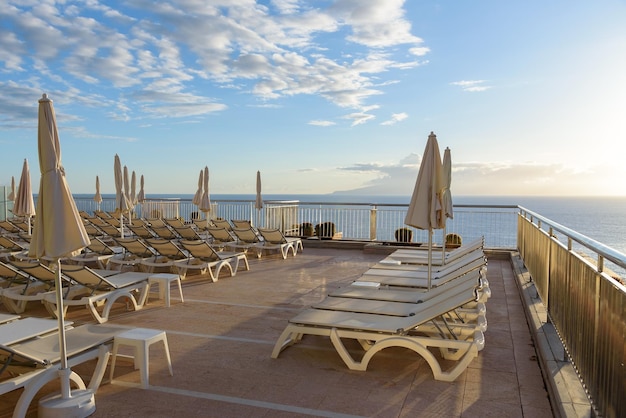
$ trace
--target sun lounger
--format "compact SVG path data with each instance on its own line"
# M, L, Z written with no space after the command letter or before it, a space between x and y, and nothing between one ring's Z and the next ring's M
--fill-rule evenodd
M447 313L474 300L476 296L474 288L457 292L447 292L445 298L432 298L415 305L415 310L408 316L395 316L334 310L309 308L292 318L274 346L271 358L277 358L285 348L299 341L307 334L329 337L334 347L346 365L352 370L366 370L371 359L378 351L390 347L403 347L414 351L423 357L429 365L436 380L453 381L463 372L484 344L484 338L482 332L478 330L453 337L433 330L429 323ZM360 361L355 360L344 345L342 339L356 339L366 351ZM453 360L452 366L445 370L430 348L438 349L442 357L447 360Z
M82 254L69 258L74 262L80 265L85 265L90 266L95 265L100 269L106 269L109 260L117 254L121 254L122 249L119 247L114 248L110 246L101 239L99 238L91 238L90 245L85 248L82 253Z
M223 219L212 219L211 221L214 227L219 228L223 228L227 230L227 231L231 231L232 229L232 225L227 220Z
M436 287L454 278L473 270L482 268L486 268L487 262L486 258L480 257L468 262L469 261L459 264L454 264L451 269L440 270L439 272L433 273L429 283L427 269L411 270L382 269L378 268L371 269L365 272L358 280L362 282L375 282L389 286L400 286L407 287L428 288L429 284L431 288Z
M3 313L0 313L0 324L3 324L11 322L16 320L20 318L20 315L16 315Z
M113 257L109 259L107 267L110 268L116 268L121 271L124 267L129 267L135 270L141 265L142 261L147 260L155 255L154 251L141 240L136 238L116 238L115 240L118 245L124 248L124 253Z
M432 251L432 265L441 265L449 263L477 249L482 249L484 245L484 238L482 237L467 244L461 246L451 251L445 253L445 257L443 259L440 249ZM395 260L407 264L428 264L428 251L423 249L401 249L395 251L386 258L386 260Z
M13 345L0 345L0 352L12 361L17 361L21 363L28 362L30 367L19 367L14 375L6 379L0 380L0 395L24 388L15 406L13 417L22 417L26 416L30 403L42 387L48 383L59 378L58 374L60 361L59 338L57 332L49 335ZM66 349L68 367L73 367L94 359L98 360L93 373L89 382L89 388L95 392L102 381L110 353L109 347L116 335L124 331L123 328L89 324L66 330ZM75 373L71 373L70 379L78 389L86 389L85 382ZM8 371L12 371L13 367L11 363L6 366Z
M236 250L239 249L246 253L252 248L255 252L258 259L262 256L262 243L255 231L251 228L244 229L238 228L233 228L232 232L237 238L236 242L228 245L231 248Z
M367 303L360 305L363 301L390 302L398 303L400 307L397 312L393 306L387 308L390 315L407 316L415 306L433 298L439 297L454 288L464 290L475 289L481 292L484 288L481 282L484 272L476 269L463 275L458 276L442 285L427 291L413 288L395 287L377 287L354 285L343 286L328 293L328 297L322 301L312 306L323 310L327 305L336 310L352 310L356 312L369 312Z
M234 220L232 218L230 222L233 226L233 228L246 229L252 228L252 224L250 220Z
M71 294L64 298L64 306L66 311L69 306L84 306L88 309L96 321L103 323L107 321L114 303L121 299L127 301L127 306L131 306L135 310L141 309L146 302L148 290L148 279L151 273L127 272L105 276L85 266L61 264L61 271L75 283L72 287L79 285L78 289L86 289L76 296ZM43 302L49 312L56 317L57 312L56 305L56 294L44 295ZM101 308L102 314L97 310Z
M104 232L106 236L113 238L117 238L121 237L121 229L106 223L97 226Z
M27 317L11 321L11 322L0 324L0 345L10 345L22 342L36 337L40 337L47 334L58 330L58 321L55 319L51 319L31 317ZM71 326L71 323L66 323L67 327Z
M7 262L0 261L0 288L4 288L16 284L26 284L28 279L28 275L20 271Z
M179 239L194 240L198 240L203 239L196 231L194 228L189 225L184 225L182 226L173 228Z
M205 273L209 268L209 264L200 260L190 260L190 256L183 251L174 241L155 238L146 241L157 254L153 257L142 262L142 264L148 272L153 273L155 268L166 268L174 271L180 275L183 280L186 276L187 270L191 269L200 270L201 274ZM180 263L184 267L179 267Z
M107 235L106 234L97 224L84 220L83 223L85 230L90 238L103 238Z
M15 274L14 278L10 280L7 286L0 290L0 297L6 309L13 313L21 313L25 311L29 302L42 302L46 295L54 293L56 273L48 267L40 262L22 261L15 260L3 265L2 269L10 268ZM70 287L66 286L63 293L68 294Z
M263 239L262 244L262 248L267 250L270 249L279 249L283 258L286 259L290 249L294 257L296 256L298 249L303 250L302 240L299 238L289 237L285 237L283 233L278 229L273 229L259 228L258 231Z
M456 277L437 287L429 290L401 287L377 287L357 285L349 285L329 293L328 297L322 301L313 305L314 308L403 316L411 315L416 305L431 299L445 297L453 292L475 289L476 293L476 300L451 311L444 326L452 324L464 326L469 325L475 326L483 332L487 330L486 309L485 305L491 294L489 287L484 285L483 278L486 273L482 270L474 270Z
M222 227L210 226L205 229L209 235L211 239L211 244L220 250L227 248L231 248L231 245L236 245L237 241L236 237L231 234L230 230Z
M150 239L155 237L155 235L148 227L143 224L139 224L137 223L133 225L128 225L128 227L135 237L142 239Z
M3 220L4 221L0 221L0 229L2 229L7 232L5 233L16 235L16 236L23 232L28 232L26 228L24 227L22 222L15 221Z
M179 239L179 236L168 226L155 226L157 227L152 227L152 231L153 231L156 238L164 239L168 240Z
M6 236L0 235L0 258L8 259L17 254L27 249L27 247Z
M243 252L217 251L208 243L202 240L181 240L180 243L190 254L191 258L186 261L175 262L180 272L196 259L209 264L210 277L214 282L218 280L222 267L226 267L230 272L231 277L237 273L240 261L243 261L246 270L249 270L249 265L246 254Z

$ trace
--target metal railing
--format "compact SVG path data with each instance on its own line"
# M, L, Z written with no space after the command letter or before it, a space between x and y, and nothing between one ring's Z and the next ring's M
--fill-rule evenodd
M281 201L266 201L261 211L254 208L254 201L236 200L212 200L212 210L208 213L209 218L238 219L251 220L255 226L280 228L286 235L302 235L302 225L309 222L313 226L330 221L344 240L359 240L385 242L396 242L395 231L406 226L403 222L409 205L395 204L376 204L321 202ZM433 235L433 242L440 246L444 240L444 234L455 233L461 236L463 240L468 241L484 236L486 244L489 248L516 249L516 218L519 207L512 205L454 205L454 219L448 219L445 231L436 231ZM136 205L134 213L136 217L179 217L189 220L195 217L204 218L207 214L198 213L198 208L188 199L149 199L144 202ZM77 208L91 213L99 207L92 199L77 199ZM412 241L418 243L428 242L428 231L411 228L412 232ZM115 200L106 198L99 206L102 211L115 212Z
M551 320L560 336L570 358L586 388L594 406L601 416L612 417L626 417L626 289L622 278L606 269L607 261L623 272L626 267L626 256L604 245L528 210L520 207L518 227L518 241L520 253Z

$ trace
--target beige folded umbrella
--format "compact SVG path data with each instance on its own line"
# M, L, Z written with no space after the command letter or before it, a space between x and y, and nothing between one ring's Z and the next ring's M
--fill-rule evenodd
M119 211L120 215L121 237L124 238L123 219L123 214L129 212L130 205L126 196L124 192L123 183L123 177L121 163L119 156L116 153L114 163L114 171L116 194L116 211Z
M145 176L141 175L140 180L140 188L139 192L137 196L137 202L139 203L143 203L145 200L144 181L144 177Z
M441 229L445 227L445 217L442 202L442 197L444 186L444 179L442 161L436 136L432 131L428 139L422 159L414 190L410 202L405 220L405 224L419 229L428 230L428 289L431 289L432 263L432 235L434 229Z
M71 370L68 366L66 348L60 258L73 256L89 245L90 241L78 212L75 202L66 180L61 160L61 152L55 115L51 100L44 94L39 101L38 148L41 176L37 207L38 218L35 224L28 255L35 258L48 257L56 260L56 273L55 287L59 335L59 349L61 364L59 375L61 382L61 392L59 396L52 396L41 403L39 412L52 411L57 414L61 411L67 411L57 416L88 416L96 410L93 390L71 390L70 385Z
M209 173L208 166L205 166L204 170L203 179L203 191L202 196L199 207L199 210L205 213L206 221L207 219L207 228L209 224L209 213L211 209L211 205L209 193Z
M28 234L31 235L31 219L36 213L32 190L29 167L27 159L24 159L23 168L20 179L14 204L13 212L15 216L18 216L27 218L28 228Z
M93 199L97 204L98 211L99 209L100 211L100 206L103 199L102 198L100 191L100 185L99 178L100 177L96 176L96 192Z

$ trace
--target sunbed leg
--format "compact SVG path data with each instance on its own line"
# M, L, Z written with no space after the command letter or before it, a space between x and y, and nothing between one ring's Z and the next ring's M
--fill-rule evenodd
M343 343L336 329L334 327L330 332L330 337L331 341L337 352L340 356L349 369L353 370L362 371L366 371L369 360L377 350L373 351L370 356L366 358L366 357L372 350L366 352L366 354L360 362L355 361L352 357L348 352Z
M95 368L91 379L89 383L88 389L92 390L95 393L101 383L111 354L108 347L105 345L101 345L98 350L98 361Z
M278 339L271 354L271 358L278 358L280 352L284 350L284 349L298 341L302 337L297 338L298 333L294 333L291 329L291 326L288 325Z

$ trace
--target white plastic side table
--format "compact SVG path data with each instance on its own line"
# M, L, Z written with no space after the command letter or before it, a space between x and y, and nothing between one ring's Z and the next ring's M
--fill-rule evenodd
M164 273L159 273L149 276L149 286L156 283L159 287L159 299L165 299L165 306L170 308L170 290L171 282L175 281L178 287L181 300L181 302L184 302L183 294L182 289L180 275L176 274Z
M142 328L135 328L114 336L110 374L110 380L113 381L113 377L118 349L120 345L122 345L134 347L134 364L136 369L140 369L141 377L141 387L145 389L149 384L149 346L157 342L162 341L164 345L165 352L168 364L170 375L173 375L171 360L165 331Z

